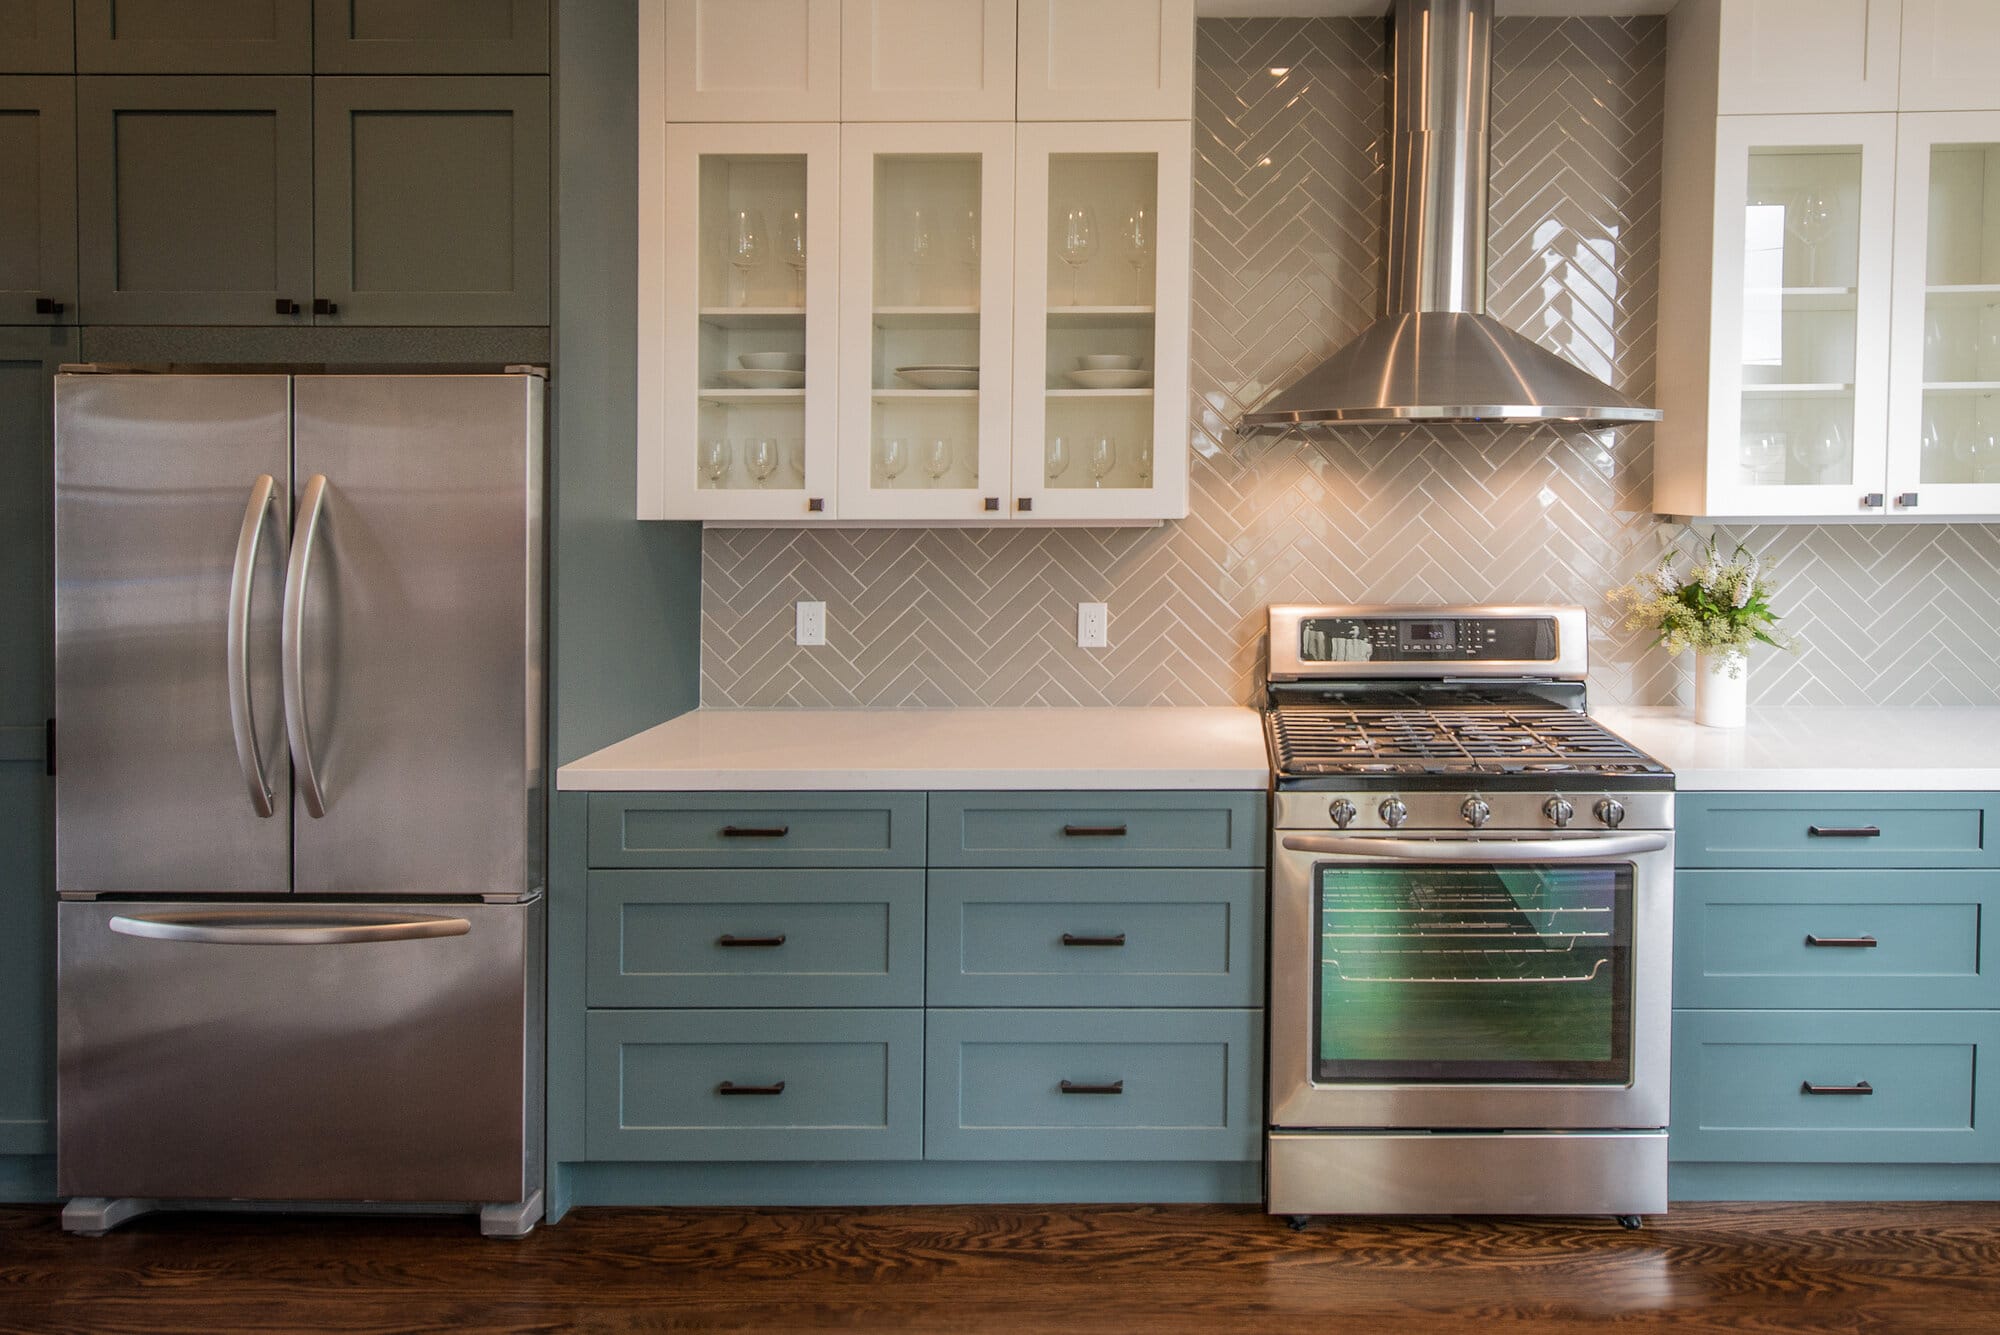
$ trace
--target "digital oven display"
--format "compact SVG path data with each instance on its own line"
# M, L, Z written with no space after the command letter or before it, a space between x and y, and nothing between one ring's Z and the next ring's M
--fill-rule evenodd
M1456 622L1437 620L1421 621L1403 621L1399 623L1401 631L1401 648L1418 653L1447 653L1456 647Z

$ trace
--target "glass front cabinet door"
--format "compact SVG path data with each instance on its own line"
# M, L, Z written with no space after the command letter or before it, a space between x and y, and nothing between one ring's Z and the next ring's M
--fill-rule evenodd
M1015 264L1013 497L1019 518L1054 520L1168 520L1187 514L1190 136L1186 122L1020 124Z
M1719 516L1797 516L1883 513L1886 447L1895 120L1891 115L1721 117L1717 133L1715 287L1709 392L1709 513Z
M1903 115L1900 120L1895 323L1890 420L1890 513L1923 516L2000 514L2000 111Z
M1011 272L1014 217L1014 127L1010 124L848 124L842 127L843 247L841 286L840 517L846 520L1003 520L1009 507Z
M674 124L665 126L658 169L642 172L640 236L659 242L642 246L639 273L639 361L640 517L726 521L808 520L831 513L836 481L839 239L839 127L832 124L786 125Z

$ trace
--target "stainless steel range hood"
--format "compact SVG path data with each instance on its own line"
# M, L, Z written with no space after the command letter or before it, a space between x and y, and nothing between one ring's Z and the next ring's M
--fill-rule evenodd
M1657 421L1662 416L1485 314L1488 135L1493 0L1396 0L1394 8L1394 93L1385 314L1322 364L1242 417L1238 431L1393 422L1569 422L1598 426Z

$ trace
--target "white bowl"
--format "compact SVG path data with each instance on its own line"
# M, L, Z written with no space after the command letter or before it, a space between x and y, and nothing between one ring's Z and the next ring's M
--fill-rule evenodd
M806 377L804 371L749 369L725 369L717 376L726 386L743 389L799 389L806 385Z
M1135 371L1141 368L1142 358L1138 356L1119 354L1094 354L1077 357L1079 368L1085 371Z
M1067 378L1071 384L1081 388L1102 390L1113 389L1137 389L1147 387L1150 380L1150 373L1140 370L1081 370L1067 373Z
M738 359L744 369L759 370L803 372L806 368L806 359L803 353L774 352L742 353Z
M931 390L970 390L979 386L979 367L964 365L924 365L895 368L895 373L899 378L916 387Z

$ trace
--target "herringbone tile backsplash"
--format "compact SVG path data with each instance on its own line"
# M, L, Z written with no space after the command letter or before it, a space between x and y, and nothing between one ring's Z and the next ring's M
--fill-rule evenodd
M1695 536L1650 516L1651 429L1566 434L1550 428L1407 429L1238 441L1228 428L1239 412L1353 335L1380 307L1389 55L1380 21L1204 20L1200 28L1195 134L1191 517L1149 530L709 530L704 537L703 700L708 706L1103 705L1240 703L1255 700L1263 671L1262 610L1276 601L1580 602L1593 613L1593 699L1660 704L1687 692L1690 668L1609 623L1603 591ZM1602 377L1644 396L1653 388L1664 28L1653 19L1505 19L1497 26L1489 294L1492 312ZM1752 693L1766 703L2000 704L2000 526L1770 526L1729 533L1777 559L1781 605L1800 652L1756 657ZM1075 647L1075 604L1086 599L1111 605L1111 649ZM807 597L828 602L828 646L793 646L793 603Z

